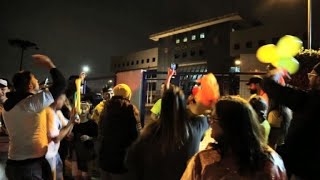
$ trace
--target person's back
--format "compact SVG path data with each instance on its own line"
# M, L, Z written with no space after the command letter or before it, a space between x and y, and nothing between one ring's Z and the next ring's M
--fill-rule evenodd
M194 115L191 111L186 109L184 95L179 88L173 86L164 93L164 97L162 99L162 103L160 119L153 121L145 127L140 137L132 146L129 150L128 155L127 162L131 179L179 179L181 176L187 164L187 162L198 150L201 139L208 126L207 117Z
M154 122L150 123L148 129L145 131L143 131L142 137L131 147L129 151L127 163L129 164L129 171L133 172L136 179L146 179L144 180L153 179L153 180L160 179L158 180L165 179L179 179L186 167L188 161L194 154L198 152L200 142L203 135L205 131L208 127L207 118L203 116L196 116L189 120L188 126L189 132L189 137L183 146L177 147L174 151L168 152L164 155L162 154L161 149L161 144L166 142L161 142L154 139L158 135L154 134L159 127L159 122Z
M101 144L99 158L100 167L105 175L113 175L111 174L123 175L127 172L127 168L126 168L124 163L127 149L133 142L137 138L139 133L138 126L138 122L139 120L137 116L138 112L134 105L130 104L131 95L131 91L130 87L124 84L119 84L114 87L114 96L106 104L102 113L101 117L100 126Z

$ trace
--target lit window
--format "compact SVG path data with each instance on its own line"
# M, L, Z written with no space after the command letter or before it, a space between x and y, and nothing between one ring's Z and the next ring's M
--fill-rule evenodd
M187 36L186 38L185 36L183 39L183 42L187 42L188 40Z
M191 39L194 40L196 40L196 35L192 35Z
M201 33L200 35L200 39L204 39L205 37L205 33Z
M180 39L176 39L176 44L179 44L180 43Z

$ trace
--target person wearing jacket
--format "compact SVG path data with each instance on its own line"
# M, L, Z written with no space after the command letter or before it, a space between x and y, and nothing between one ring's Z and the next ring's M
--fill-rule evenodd
M318 162L320 162L320 144L314 139L320 136L319 126L320 127L319 115L320 99L320 63L316 64L308 75L310 91L305 91L277 82L284 82L282 77L286 75L283 70L277 69L269 72L268 76L263 79L263 88L268 94L270 98L274 99L281 104L288 107L293 111L293 115L283 149L283 157L287 170L295 176L304 179L314 179L319 176L319 167Z
M101 142L99 154L99 164L102 171L102 179L125 178L127 175L127 168L125 164L125 159L128 147L135 141L139 134L141 127L138 109L130 102L131 96L131 90L129 86L125 84L117 84L113 89L114 95L105 105L101 115L99 134L101 135L100 140Z
M22 179L43 179L48 180L52 179L50 167L45 158L47 150L49 136L55 137L59 132L47 128L46 117L45 113L41 113L43 109L49 106L63 91L66 85L64 77L56 67L49 57L38 54L32 56L36 63L49 70L54 84L47 90L40 91L38 81L30 71L22 71L15 74L13 80L14 91L7 94L8 98L4 105L3 117L8 131L10 142L6 170L6 174L9 180Z

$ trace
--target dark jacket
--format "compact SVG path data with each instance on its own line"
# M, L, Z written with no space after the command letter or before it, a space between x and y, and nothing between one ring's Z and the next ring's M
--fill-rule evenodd
M308 179L316 177L319 177L320 165L319 167L320 157L320 144L317 140L320 135L320 91L310 91L308 92L299 90L292 87L285 87L278 84L269 78L265 78L263 82L263 87L270 98L274 98L280 103L290 108L293 112L293 118L291 122L285 142L285 148L283 157L287 170L298 176Z
M135 115L136 108L127 100L120 97L114 96L111 100L107 101L103 110L100 122L100 126L101 144L99 155L99 160L100 168L108 172L117 174L121 174L127 172L127 168L125 167L124 160L127 153L127 148L135 141L138 136L137 119Z

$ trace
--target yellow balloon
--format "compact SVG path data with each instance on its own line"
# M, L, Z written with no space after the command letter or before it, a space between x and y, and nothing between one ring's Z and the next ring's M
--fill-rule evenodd
M271 63L278 60L279 58L278 54L277 53L277 47L273 44L267 44L269 45L265 45L261 47L257 50L256 56L259 61L263 63Z
M294 74L298 71L299 67L299 62L293 57L283 57L276 63L276 67L280 67L287 70L290 74Z
M284 57L291 57L297 55L302 47L303 43L298 37L293 36L289 35L285 35L279 40L277 44L277 48L279 56Z

